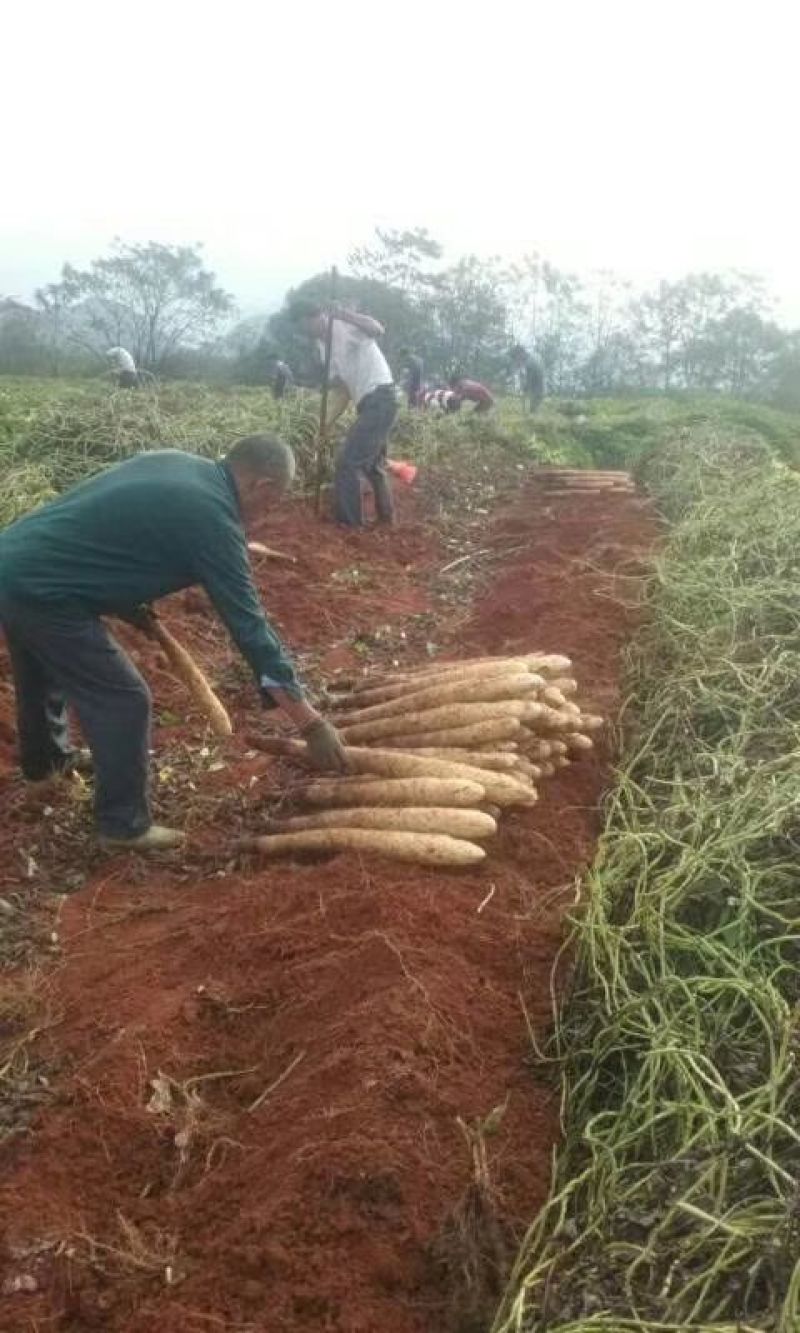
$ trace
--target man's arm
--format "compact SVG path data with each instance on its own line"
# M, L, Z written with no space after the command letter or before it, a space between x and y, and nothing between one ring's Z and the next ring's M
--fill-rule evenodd
M377 339L383 336L385 332L384 326L378 321L367 315L336 305L333 310L333 317L358 329L372 339Z
M321 768L343 769L346 765L343 748L335 731L308 702L284 646L265 616L251 575L244 535L235 525L218 525L214 534L204 533L204 544L194 555L193 563L196 579L205 589L235 643L253 671L263 698L282 710L303 735L314 763Z

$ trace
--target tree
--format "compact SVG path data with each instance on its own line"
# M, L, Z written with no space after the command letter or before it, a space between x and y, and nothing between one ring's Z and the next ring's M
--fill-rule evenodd
M109 256L94 260L86 271L65 263L60 281L36 292L41 310L58 323L59 335L99 355L111 345L122 345L131 351L137 364L155 369L180 350L196 347L209 338L235 307L232 297L217 285L215 275L204 267L199 248L167 245L152 241L142 245L126 245L117 239Z
M377 246L356 248L348 258L348 266L356 277L368 278L399 289L414 299L419 299L424 288L436 285L436 274L429 268L430 261L441 261L443 248L424 227L401 231L393 229L383 230L376 227Z

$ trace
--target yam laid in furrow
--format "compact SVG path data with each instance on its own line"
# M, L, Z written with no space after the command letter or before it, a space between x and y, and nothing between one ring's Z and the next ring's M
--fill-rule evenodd
M469 781L482 786L485 790L487 801L498 806L530 805L536 802L537 796L530 786L509 775L463 764L421 757L407 752L373 749L365 747L347 747L345 752L352 769L362 773L378 774L390 778L421 777L436 777ZM445 800L437 804L448 804Z
M570 732L565 735L565 740L571 753L585 751L591 751L594 747L594 743L590 737L580 732Z
M384 737L395 735L426 732L470 726L476 723L503 718L530 719L537 716L541 705L512 700L500 700L493 703L450 704L418 712L408 711L404 714L346 726L339 732L346 743L379 740Z
M518 756L514 752L465 749L454 747L426 747L414 746L414 753L426 757L447 760L453 762L466 763L495 771L513 772L519 763Z
M520 659L499 659L495 661L485 661L462 665L457 663L419 673L394 673L367 679L353 687L352 693L346 697L348 704L352 701L360 706L395 698L408 693L411 687L418 689L445 681L468 680L499 675L520 674L529 670L526 662Z
M263 856L281 856L299 853L350 852L379 855L401 861L444 868L476 865L485 859L486 851L472 842L442 834L430 834L358 828L334 828L263 836L255 839L255 846Z
M578 686L577 682L574 678L566 676L554 677L549 681L549 685L554 688L559 689L564 697L571 698L578 692Z
M425 833L442 833L466 839L481 839L493 836L497 830L497 821L489 814L477 809L446 807L359 807L316 811L310 814L269 820L265 832L295 832L317 828L354 827Z
M488 743L493 745L517 736L521 733L522 723L518 718L502 718L492 719L469 726L425 732L385 736L380 739L380 744L386 748L415 750L419 748L455 747L462 748Z
M488 794L484 784L469 779L417 776L367 780L330 779L322 778L312 782L299 794L305 803L317 806L426 806L475 807L483 803Z
M435 682L445 675L452 676L456 673L461 673L459 678L468 678L475 675L487 675L496 674L499 668L507 673L528 670L544 675L565 675L572 667L571 659L563 655L539 652L503 656L441 661L435 664L427 663L414 668L405 668L392 672L379 673L354 684L352 692L360 694L371 689L392 688L414 682L415 686L427 677L426 684Z
M349 725L455 703L487 702L531 698L544 686L544 680L529 672L448 682L409 692L402 696L363 708L354 706L348 711L335 713L332 719L337 725Z

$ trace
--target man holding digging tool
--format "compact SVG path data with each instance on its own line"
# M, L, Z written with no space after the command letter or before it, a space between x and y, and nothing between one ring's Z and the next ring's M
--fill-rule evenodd
M394 516L391 488L386 469L388 437L397 412L397 399L390 369L376 341L384 332L383 326L371 317L332 303L329 313L309 298L298 297L290 304L290 313L318 343L322 362L328 366L332 388L324 425L326 432L344 411L349 401L353 402L357 415L337 456L334 480L334 514L337 521L351 527L364 526L360 480L362 473L373 490L378 522L392 524Z
M295 474L292 450L273 436L257 435L238 440L220 463L176 450L146 452L110 468L9 526L0 535L0 622L5 631L15 683L21 764L25 778L36 781L70 769L74 754L67 738L66 703L74 707L91 752L95 773L95 824L103 844L150 851L177 846L183 832L153 824L147 795L151 705L147 684L99 619L107 614L131 622L174 651L176 642L158 624L149 602L197 583L203 587L254 674L265 706L281 708L301 733L315 768L343 770L346 760L337 732L308 704L286 651L264 615L250 572L244 526L285 493Z

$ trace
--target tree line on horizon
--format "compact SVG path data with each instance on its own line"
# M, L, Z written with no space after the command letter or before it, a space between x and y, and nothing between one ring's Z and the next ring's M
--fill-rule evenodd
M377 229L373 243L353 250L337 284L337 299L369 312L386 326L385 351L399 378L404 347L422 356L428 381L440 383L453 373L470 373L500 390L514 383L510 349L519 342L542 361L548 393L571 397L683 391L732 394L800 410L800 330L783 327L774 317L774 301L761 278L746 272L699 272L640 293L618 275L605 269L582 275L560 269L534 253L515 263L470 255L447 264L442 247L423 227L410 230ZM325 303L330 297L330 274L319 272L289 291L280 311L237 321L236 303L205 264L201 248L150 243L131 245L118 241L84 271L65 263L59 280L38 289L32 302L0 298L0 373L70 375L98 373L108 346L126 346L140 366L167 377L254 384L267 382L271 355L289 361L300 383L314 384L320 373L316 353L292 323L287 308L290 298L304 294Z

